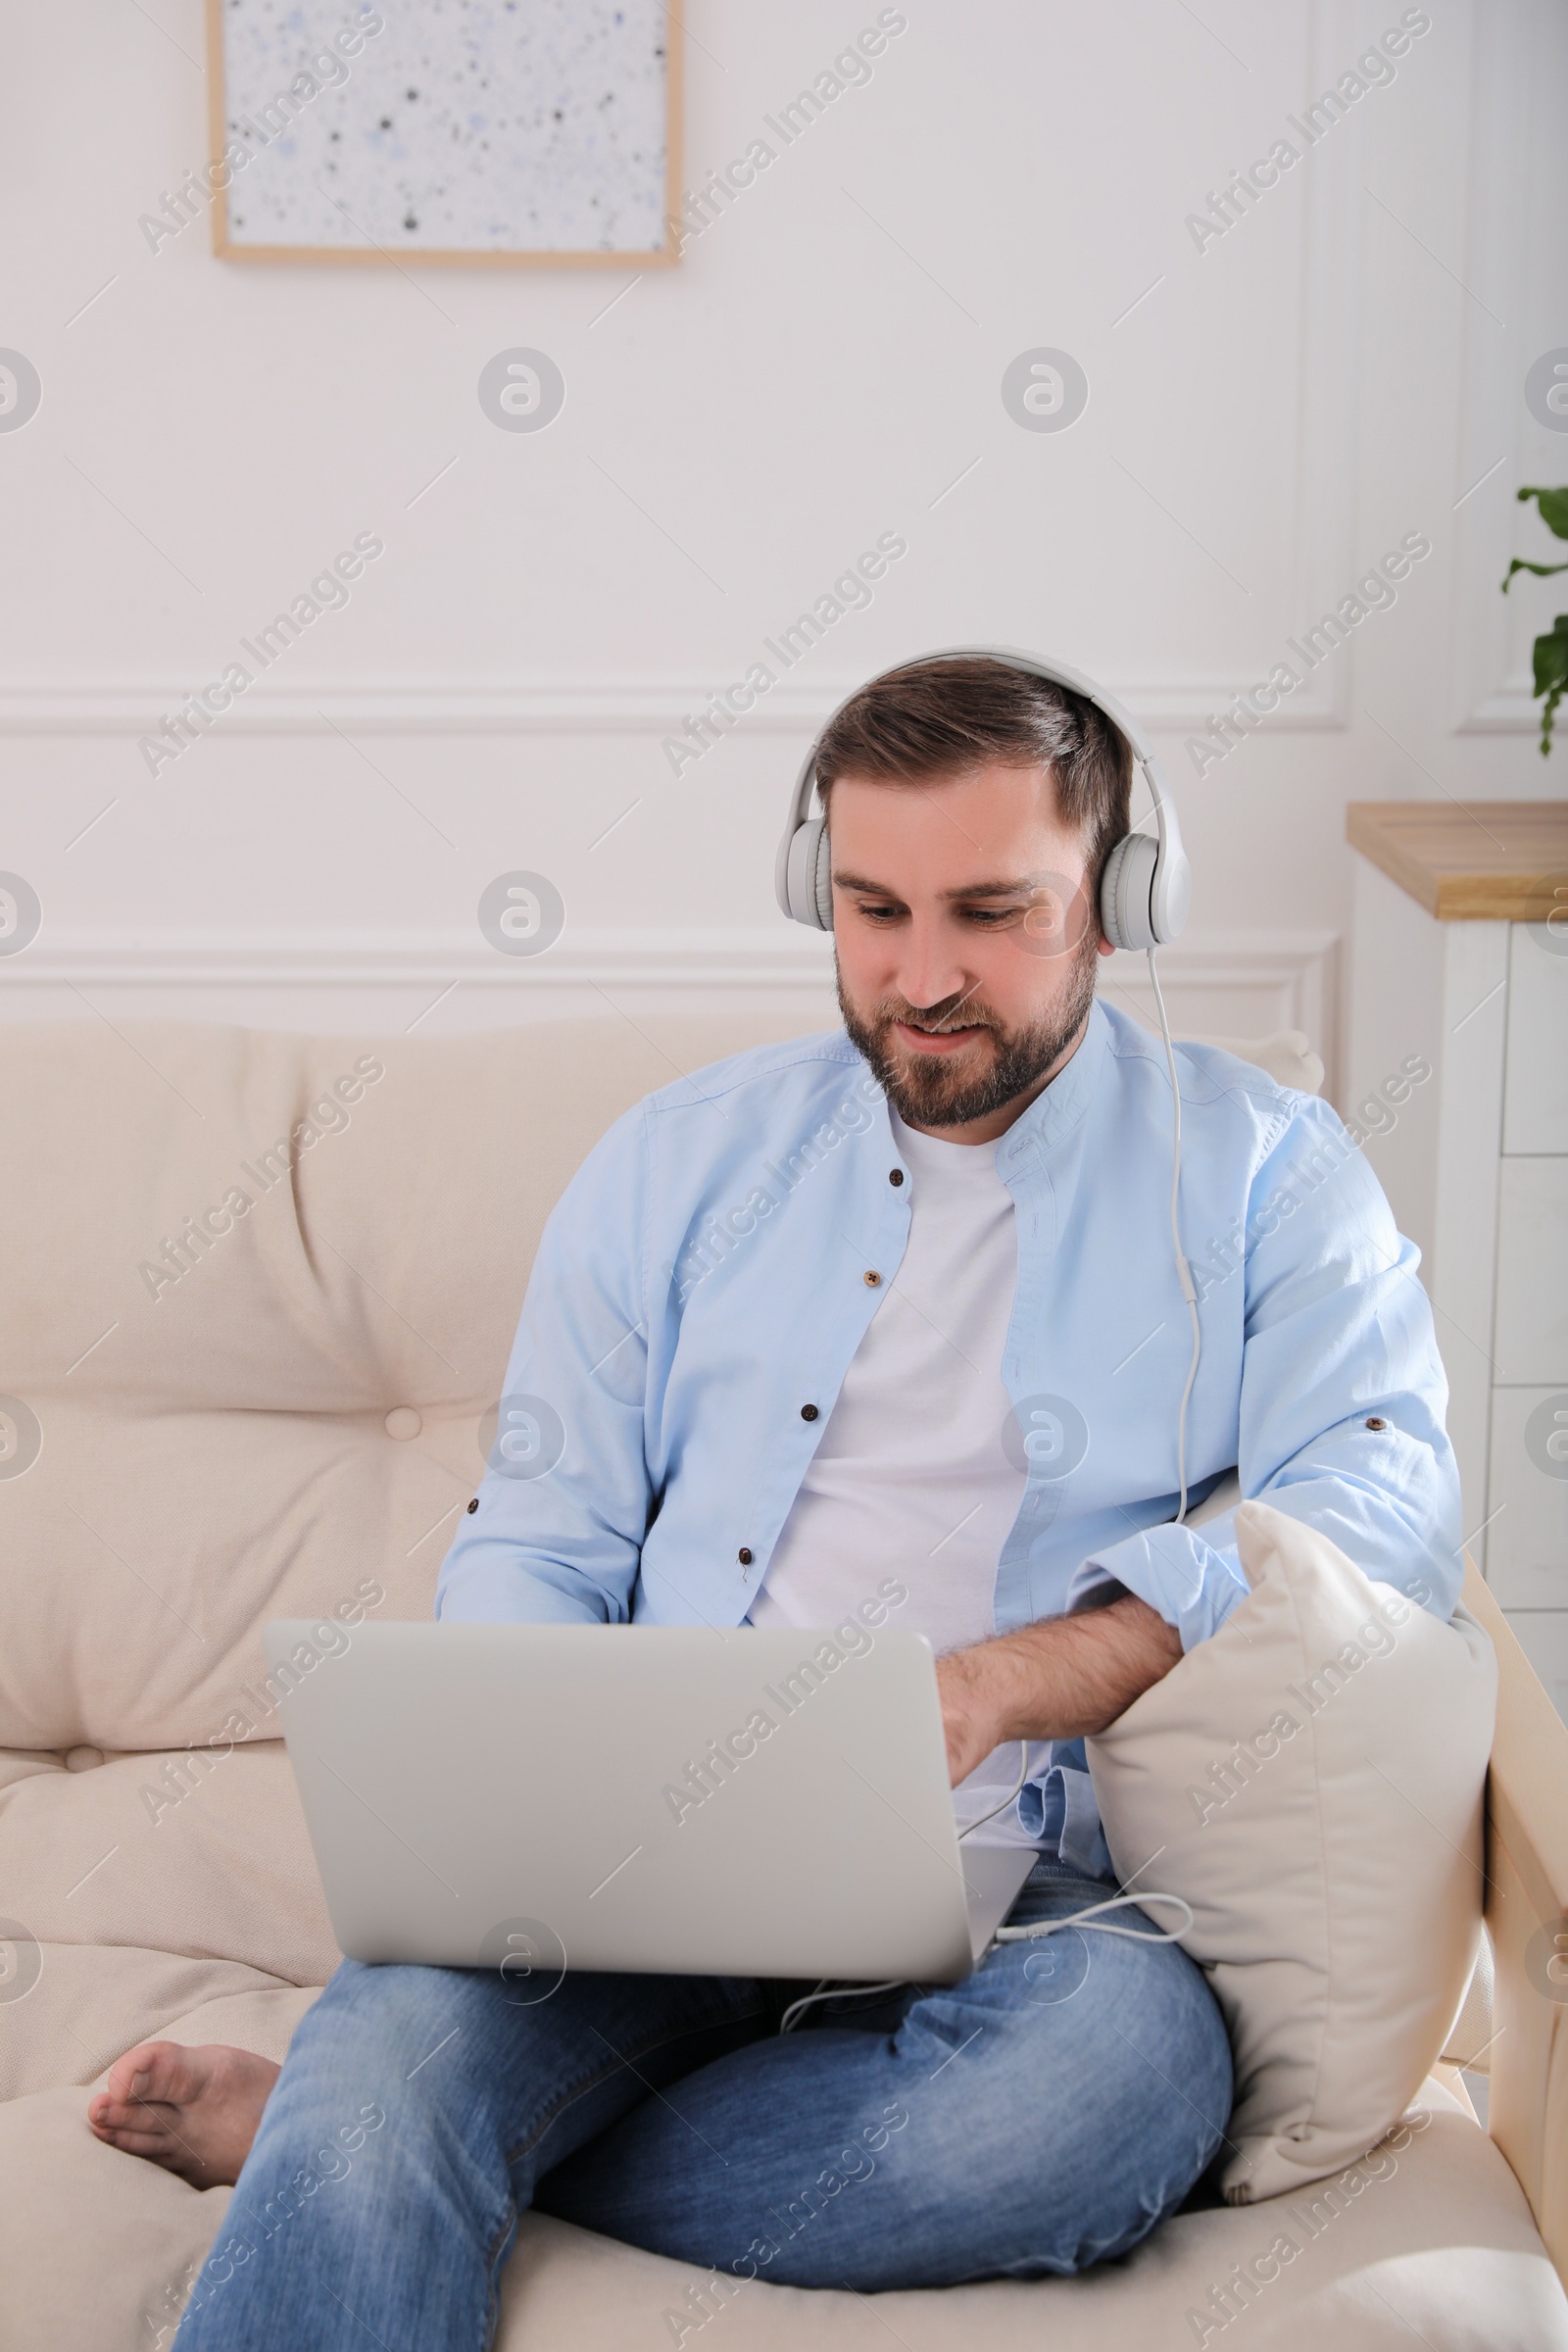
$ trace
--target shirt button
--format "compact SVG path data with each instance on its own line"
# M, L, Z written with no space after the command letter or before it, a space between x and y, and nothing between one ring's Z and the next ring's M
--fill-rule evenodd
M748 1567L752 1564L754 1556L752 1549L748 1546L742 1546L739 1550L737 1555L739 1563L744 1567Z
M818 1415L818 1408L812 1403L808 1403L802 1406L801 1411L801 1416L804 1421L814 1422Z
M1380 1432L1388 1429L1388 1422L1383 1418L1374 1416L1367 1419L1365 1425L1368 1430Z
M895 1187L901 1187L905 1181L905 1172L900 1168L895 1168L889 1172L889 1183Z
M866 1286L872 1288L879 1287L882 1279L879 1272L872 1270L867 1270L862 1277Z
M476 1496L469 1501L466 1507L467 1514L471 1514L476 1512L478 1508L478 1498Z

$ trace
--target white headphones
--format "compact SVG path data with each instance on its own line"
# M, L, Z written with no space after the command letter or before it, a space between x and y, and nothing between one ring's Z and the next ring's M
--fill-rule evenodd
M1129 832L1114 845L1104 865L1100 894L1101 924L1104 937L1117 949L1144 951L1175 941L1185 925L1191 897L1191 876L1176 814L1151 746L1133 717L1081 672L1013 648L968 647L937 651L898 665L901 669L935 661L985 658L1070 690L1095 706L1127 740L1142 770L1153 808L1157 835ZM781 910L792 919L824 932L834 928L826 818L808 816L821 734L808 752L796 782L775 867L775 892ZM855 698L851 695L836 709L827 724Z

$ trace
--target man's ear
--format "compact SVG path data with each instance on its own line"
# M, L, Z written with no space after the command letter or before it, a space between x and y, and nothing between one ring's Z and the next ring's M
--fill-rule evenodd
M1111 956L1115 951L1111 943L1102 935L1099 941L1097 952L1100 956L1103 957Z

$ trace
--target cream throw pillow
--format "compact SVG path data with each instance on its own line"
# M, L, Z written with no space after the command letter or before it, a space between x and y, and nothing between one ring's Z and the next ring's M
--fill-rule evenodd
M1230 2029L1237 2081L1222 2192L1234 2204L1269 2197L1345 2167L1377 2141L1404 2111L1442 2048L1470 1978L1479 1938L1483 1893L1482 1806L1496 1696L1496 1661L1487 1635L1461 1607L1446 1625L1388 1585L1375 1585L1324 1536L1258 1502L1236 1512L1238 1550L1251 1590L1220 1629L1086 1746L1108 1846L1122 1881L1185 1897L1195 1916L1182 1944L1204 1969Z

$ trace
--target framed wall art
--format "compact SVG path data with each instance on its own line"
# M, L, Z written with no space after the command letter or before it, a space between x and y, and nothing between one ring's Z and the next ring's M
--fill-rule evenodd
M225 260L644 267L677 260L680 90L679 23L661 0L208 0L211 158L207 169L216 253Z

